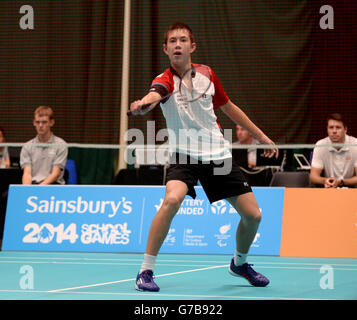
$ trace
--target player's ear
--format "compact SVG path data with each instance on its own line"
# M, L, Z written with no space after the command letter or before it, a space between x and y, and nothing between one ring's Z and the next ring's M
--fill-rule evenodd
M191 48L190 53L193 53L196 49L196 44L194 41L191 45Z
M163 45L163 50L166 55L168 55L167 48L167 46L165 42Z

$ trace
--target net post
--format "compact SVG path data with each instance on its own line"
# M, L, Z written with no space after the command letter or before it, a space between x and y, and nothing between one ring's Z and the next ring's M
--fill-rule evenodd
M129 74L130 52L130 24L131 4L131 0L125 0L124 9L124 16L123 39L123 49L122 72L121 101L121 107L120 124L119 145L126 145L127 143L125 138L125 134L128 129L128 117L127 113L129 102L128 96L129 90ZM118 154L119 159L116 161L115 170L116 175L119 171L119 170L127 168L124 155L127 149L123 148L120 148Z

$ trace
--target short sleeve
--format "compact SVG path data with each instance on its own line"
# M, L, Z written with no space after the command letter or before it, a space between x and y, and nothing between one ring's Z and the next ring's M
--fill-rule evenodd
M354 165L353 165L356 169L357 167L357 147L352 147L352 158L354 161Z
M151 85L151 89L161 87L163 87L165 91L169 94L171 94L172 93L174 89L173 76L169 69L168 68L165 72L159 75L153 80Z
M29 151L30 146L27 144L25 144L22 148L20 154L20 167L23 169L28 166L32 166L32 162L30 150Z
M56 153L56 157L54 160L53 166L54 166L58 167L62 169L65 167L67 159L68 154L68 150L67 145L68 144L64 143L57 147Z
M323 160L322 155L322 148L320 147L315 147L313 151L313 154L311 166L315 168L322 169L324 168Z
M229 99L220 81L217 76L213 70L211 70L212 74L212 81L214 84L215 90L215 94L213 97L213 101L212 99L214 109L216 109L226 104L229 100Z

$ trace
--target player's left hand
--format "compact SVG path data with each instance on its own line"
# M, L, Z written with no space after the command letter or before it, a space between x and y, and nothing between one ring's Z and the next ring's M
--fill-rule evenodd
M268 149L264 149L264 156L269 158L273 158L271 157L275 156L275 158L278 158L279 153L279 149L277 148L266 148ZM272 140L267 137L259 141L263 144L275 146L275 144Z

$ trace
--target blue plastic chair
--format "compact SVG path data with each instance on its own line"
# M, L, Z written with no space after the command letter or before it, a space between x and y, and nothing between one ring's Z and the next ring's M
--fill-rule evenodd
M66 169L68 173L68 177L66 183L67 184L78 184L78 179L76 166L75 161L71 159L67 159L67 161L65 167L65 171Z

